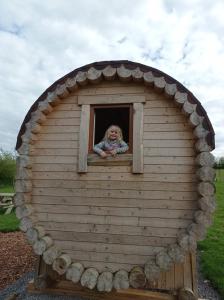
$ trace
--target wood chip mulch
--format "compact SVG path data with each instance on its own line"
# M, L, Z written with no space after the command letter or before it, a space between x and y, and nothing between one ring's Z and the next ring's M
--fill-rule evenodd
M26 238L22 232L18 232L2 233L0 231L0 290L4 289L4 288L20 278L24 273L31 271L36 267L37 261L37 256L33 252L32 247L27 243Z

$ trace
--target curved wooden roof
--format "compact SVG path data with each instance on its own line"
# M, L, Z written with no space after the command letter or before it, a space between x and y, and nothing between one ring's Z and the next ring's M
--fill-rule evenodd
M21 136L23 135L26 129L25 125L31 118L31 113L37 110L39 102L43 101L47 96L48 92L53 92L59 84L63 84L69 78L75 77L79 71L86 72L92 67L98 70L103 70L106 66L111 66L115 68L119 68L122 64L126 69L133 70L138 67L142 72L152 72L155 77L164 77L166 82L172 84L176 84L178 91L188 94L188 101L193 104L197 104L196 111L198 115L204 117L203 123L203 127L209 131L206 137L207 142L213 150L215 147L215 135L214 130L205 110L202 106L198 99L185 87L179 82L170 76L159 70L146 65L126 60L120 60L118 61L109 61L95 62L81 67L74 70L53 83L50 87L45 90L42 94L33 104L25 117L20 129L17 139L16 148L17 150L21 146L22 142Z

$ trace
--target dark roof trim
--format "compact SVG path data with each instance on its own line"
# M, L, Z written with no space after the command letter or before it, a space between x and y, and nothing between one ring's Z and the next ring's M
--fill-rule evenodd
M202 106L198 99L185 87L179 82L170 76L159 70L149 66L144 65L139 63L133 62L126 60L120 60L118 61L107 61L95 62L81 67L76 69L54 82L50 87L45 90L39 98L35 101L26 115L22 124L19 132L17 137L16 150L20 147L22 143L21 137L24 133L26 129L25 124L29 121L31 117L31 113L35 111L38 107L38 103L44 100L49 92L51 92L55 89L58 84L63 84L68 78L73 77L80 71L86 72L92 67L98 70L103 70L106 66L110 65L115 68L117 68L123 65L128 69L132 70L139 67L141 71L146 72L151 71L155 77L164 77L167 83L177 84L177 88L180 92L184 92L188 94L188 100L193 103L197 104L197 108L196 110L199 116L204 116L203 127L209 131L209 133L206 138L209 145L214 149L215 147L215 135L214 130L205 110Z

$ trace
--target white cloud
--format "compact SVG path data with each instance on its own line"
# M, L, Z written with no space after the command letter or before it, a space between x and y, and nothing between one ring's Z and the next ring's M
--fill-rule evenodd
M224 155L223 119L224 105L222 100L224 92L223 82L224 74L224 39L223 35L224 25L223 17L224 9L224 1L196 0L181 1L173 0L144 0L140 1L130 0L115 0L110 2L102 0L65 0L50 0L43 2L35 0L2 0L0 14L0 66L1 70L0 77L1 82L0 91L1 95L0 102L1 107L0 116L0 146L11 150L14 146L19 128L26 113L32 104L49 85L72 70L82 65L96 61L116 59L127 59L140 62L162 70L187 86L201 102L206 109L216 131L217 148L214 153L218 155Z

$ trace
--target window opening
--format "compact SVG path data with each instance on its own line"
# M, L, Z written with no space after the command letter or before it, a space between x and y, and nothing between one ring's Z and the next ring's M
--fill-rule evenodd
M89 152L93 152L93 146L98 143L104 138L105 132L110 125L115 125L119 126L122 130L123 135L123 139L129 146L129 153L132 152L132 131L133 127L132 116L132 105L99 105L91 106L90 123L90 133Z

